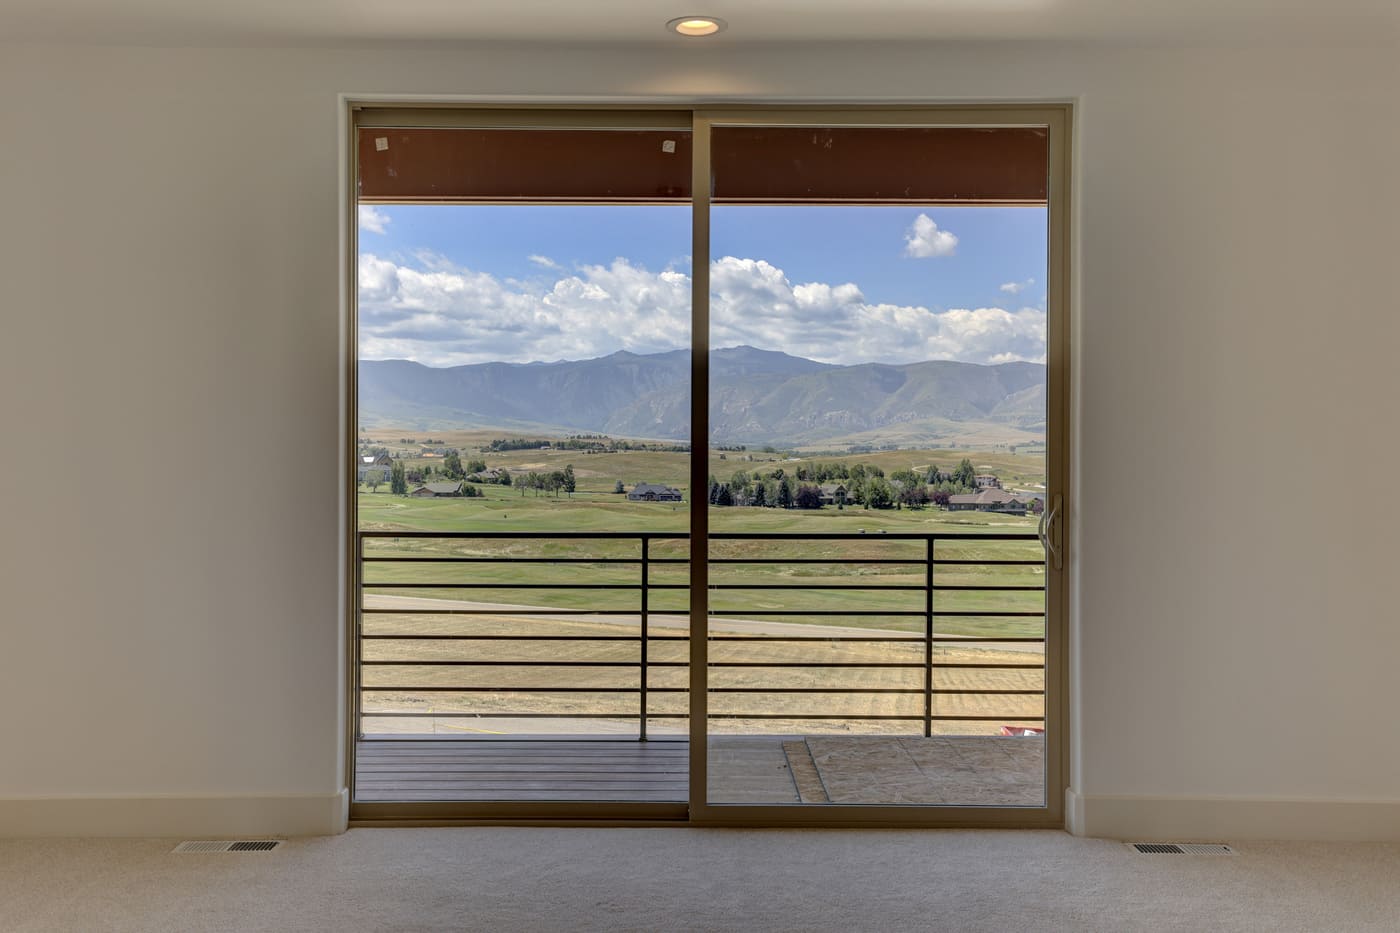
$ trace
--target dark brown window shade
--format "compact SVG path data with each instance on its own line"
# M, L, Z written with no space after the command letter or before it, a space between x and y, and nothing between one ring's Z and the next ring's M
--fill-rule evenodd
M688 131L581 130L386 129L366 128L359 131L359 196L363 202L462 202L537 201L623 202L688 201L690 197L692 137Z
M817 127L715 127L712 132L713 200L718 203L801 203L884 202L1045 204L1047 194L1048 132L1041 128L822 128Z
M1045 204L1047 195L1048 135L1043 128L831 128L719 126L712 129L713 200L717 203L822 203ZM365 202L452 203L530 201L608 203L689 201L691 192L692 134L675 130L368 128L359 130L359 198Z

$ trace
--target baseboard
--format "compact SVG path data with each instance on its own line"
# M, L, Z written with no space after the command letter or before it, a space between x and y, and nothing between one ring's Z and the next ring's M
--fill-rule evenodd
M229 837L327 835L344 832L348 822L348 791L333 794L236 797L45 797L0 799L0 837L92 837L115 836L161 837Z
M1071 789L1066 791L1066 827L1077 836L1129 840L1199 841L1295 840L1302 841L1400 841L1400 801L1356 801L1301 799L1149 797L1098 795L1082 795Z

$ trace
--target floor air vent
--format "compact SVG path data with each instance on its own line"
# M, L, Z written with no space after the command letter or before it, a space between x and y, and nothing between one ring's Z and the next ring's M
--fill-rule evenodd
M1189 854L1206 855L1210 854L1233 855L1235 851L1227 845L1215 844L1183 843L1179 844L1165 843L1129 843L1128 845L1139 853L1150 854Z
M224 841L189 841L180 843L173 851L179 853L234 852L254 852L269 851L277 848L282 844L280 840L226 840Z

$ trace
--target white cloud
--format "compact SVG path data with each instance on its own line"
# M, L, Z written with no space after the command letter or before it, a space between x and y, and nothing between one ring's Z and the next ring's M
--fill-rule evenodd
M378 234L385 234L387 225L391 222L391 218L385 213L370 205L358 205L358 225L360 230L366 231Z
M585 266L549 285L508 282L440 260L416 269L365 253L359 263L362 353L365 358L409 358L432 365L590 358L623 349L642 354L688 346L691 276L672 267L656 273L620 258L607 265ZM935 359L954 359L980 363L1045 359L1046 315L1041 309L976 308L936 312L924 307L869 302L856 283L791 283L782 270L763 260L725 256L711 263L711 344L718 347L746 344L835 363L879 362L904 363Z
M1008 282L1000 285L999 288L1002 292L1013 295L1017 295L1034 284L1036 279L1030 278L1020 282Z
M536 254L532 254L527 257L528 261L548 270L561 270L562 266L548 257Z
M911 257L921 258L949 256L953 254L959 241L957 236L950 232L939 228L932 218L921 212L906 232L904 254Z

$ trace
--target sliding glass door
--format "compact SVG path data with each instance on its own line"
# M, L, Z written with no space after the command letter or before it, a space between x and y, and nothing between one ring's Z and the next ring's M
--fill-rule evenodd
M1048 501L1047 415L1049 127L877 126L760 113L711 118L709 234L709 558L706 680L707 803L713 812L776 818L813 807L856 820L872 808L933 807L1041 811L1047 801L1047 569L1038 530Z
M351 573L354 605L352 816L358 819L643 818L719 823L1058 824L1063 783L1062 491L1065 480L1066 110L416 111L378 107L355 112L356 319Z

